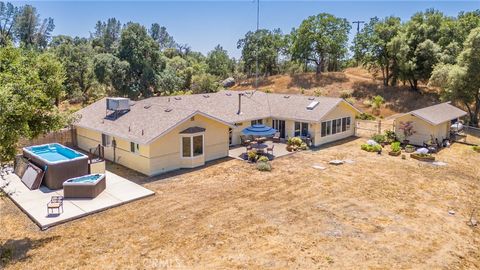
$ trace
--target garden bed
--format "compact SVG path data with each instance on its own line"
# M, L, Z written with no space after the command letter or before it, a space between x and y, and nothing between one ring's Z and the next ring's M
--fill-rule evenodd
M423 154L413 153L409 156L412 158L417 160L422 161L430 162L435 161L435 157L431 155L427 154Z

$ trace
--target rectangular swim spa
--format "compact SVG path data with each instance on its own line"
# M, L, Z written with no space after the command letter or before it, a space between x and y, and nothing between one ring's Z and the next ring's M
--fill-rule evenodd
M98 196L101 192L105 190L106 186L105 174L91 174L73 178L69 179L63 183L64 193L64 198L94 198Z
M61 189L65 181L72 178L88 174L88 158L86 155L57 143L52 144L47 144L27 147L23 148L23 156L46 172L42 183L50 189Z

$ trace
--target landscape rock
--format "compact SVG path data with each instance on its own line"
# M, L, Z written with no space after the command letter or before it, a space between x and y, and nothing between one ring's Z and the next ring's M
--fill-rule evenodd
M233 87L235 84L235 79L232 77L230 77L222 81L222 82L223 87L230 88L228 87Z

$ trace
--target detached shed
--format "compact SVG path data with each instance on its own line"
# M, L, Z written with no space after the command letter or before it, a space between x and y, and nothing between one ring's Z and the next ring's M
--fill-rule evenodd
M406 113L396 118L394 122L395 130L397 135L403 136L403 132L400 128L402 121L403 123L411 121L413 125L414 134L408 138L411 144L418 145L423 145L423 143L429 142L431 139L441 141L449 137L452 121L456 122L460 118L468 114L464 111L454 106L447 102L416 110Z

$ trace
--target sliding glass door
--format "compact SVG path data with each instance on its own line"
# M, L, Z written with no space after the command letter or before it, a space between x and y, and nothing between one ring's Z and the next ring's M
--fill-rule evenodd
M280 138L285 138L285 121L283 120L273 120L273 128L275 128L280 134Z

